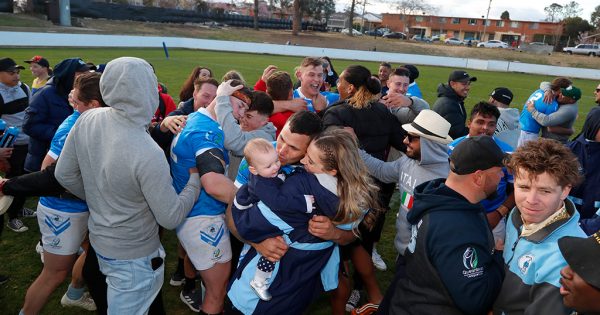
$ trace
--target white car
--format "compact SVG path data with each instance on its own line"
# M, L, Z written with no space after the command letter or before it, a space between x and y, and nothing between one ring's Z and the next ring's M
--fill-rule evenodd
M444 43L448 45L464 45L463 41L460 40L460 39L452 37L445 39Z
M361 36L364 35L360 32L354 29L352 29L352 35L355 36ZM347 35L348 35L350 31L347 27L346 29L343 29L340 33Z
M506 43L498 40L488 40L490 41L483 42L478 44L477 47L494 48L507 48L510 46Z

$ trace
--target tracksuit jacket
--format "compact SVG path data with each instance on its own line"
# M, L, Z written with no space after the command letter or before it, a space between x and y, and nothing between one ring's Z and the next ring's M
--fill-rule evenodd
M467 116L467 113L464 104L464 99L457 94L449 85L444 84L440 84L437 89L438 94L438 98L433 106L433 110L439 114L451 124L449 135L454 139L464 136L468 134L468 129L465 124Z
M559 290L560 270L567 265L558 247L558 239L566 236L585 237L585 234L578 225L579 215L571 201L567 199L565 205L570 217L554 222L531 235L524 237L520 235L523 224L519 210L515 206L507 220L504 257L506 276L500 294L494 304L494 314L504 314L508 315L517 314L570 314L571 310L565 308Z
M494 240L481 205L471 203L461 195L445 185L445 179L437 179L421 184L415 188L414 206L407 216L409 222L412 226L412 237L405 252L406 268L406 278L397 280L394 290L388 314L485 314L490 310L502 284L504 273L501 255L494 251Z

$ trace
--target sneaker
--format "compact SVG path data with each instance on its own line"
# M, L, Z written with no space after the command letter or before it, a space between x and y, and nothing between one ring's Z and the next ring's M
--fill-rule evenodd
M202 300L201 291L199 290L192 290L188 292L181 291L180 296L181 301L185 303L192 311L198 313L200 312L201 304L201 298Z
M358 308L356 308L350 313L353 315L369 315L374 314L378 311L379 304L368 303Z
M91 297L88 292L85 292L80 299L76 300L73 300L68 297L66 293L65 293L61 299L61 305L64 307L77 307L82 308L89 311L94 311L97 309L96 305L94 301Z
M345 308L347 312L351 312L357 307L360 300L360 291L358 290L352 290L351 294L346 304L346 306Z
M44 257L43 252L44 254L43 246L40 239L40 241L36 244L36 251L40 256L41 262L44 263Z
M268 290L266 283L261 282L257 281L253 278L250 282L250 285L255 293L261 300L266 301L270 301L272 298L272 296Z
M22 221L20 219L16 218L9 220L8 224L7 222L7 227L15 232L24 232L28 230L28 227L24 225Z
M31 209L24 207L20 210L18 214L20 217L27 218L32 218L37 216L37 212Z
M2 285L9 281L9 277L4 275L0 275L0 285Z
M387 265L386 264L380 255L377 251L376 248L373 248L372 256L372 260L373 264L377 269L381 271L385 271L387 269Z
M185 281L185 277L183 274L179 273L176 271L171 275L169 283L171 286L175 286L175 287L183 285Z

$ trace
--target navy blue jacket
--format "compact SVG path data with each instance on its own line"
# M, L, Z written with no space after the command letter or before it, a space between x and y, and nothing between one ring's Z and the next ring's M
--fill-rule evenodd
M581 166L581 171L584 176L584 181L579 185L571 190L569 197L572 200L581 216L580 225L587 235L591 235L600 230L600 216L596 215L600 207L600 169L598 166L600 163L600 143L586 140L582 133L580 136L567 144L570 149L577 157Z
M40 170L41 164L49 148L52 139L58 127L64 120L67 117L73 113L73 109L68 102L68 95L73 87L73 83L76 70L80 68L82 64L81 58L72 58L64 60L57 65L54 70L54 76L49 80L47 84L35 93L32 98L28 108L26 110L23 131L30 136L30 141L28 149L28 153L25 164L25 169L32 172Z
M406 261L406 277L401 279L389 290L394 290L389 309L389 314L485 314L489 311L501 288L504 275L502 257L494 249L494 240L488 225L484 210L481 205L471 203L461 195L445 185L445 179L436 179L422 184L416 187L413 207L406 217L412 226L412 236L404 256Z

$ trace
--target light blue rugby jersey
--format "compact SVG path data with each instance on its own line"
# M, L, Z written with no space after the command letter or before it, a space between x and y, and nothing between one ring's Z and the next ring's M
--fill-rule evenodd
M558 104L555 98L552 102L553 103L549 104L544 103L544 90L538 89L529 97L524 106L521 113L519 121L521 130L526 131L532 133L537 133L541 130L541 125L533 118L531 114L527 109L527 104L530 100L534 102L535 109L539 112L547 115L556 112L558 108Z
M340 98L339 94L325 91L323 91L319 93L325 97L327 101L327 106L325 107L328 107L339 100ZM307 104L307 107L309 111L315 112L311 99L307 98L301 93L299 88L293 91L293 97L294 99L299 98L301 98L305 100Z
M51 145L48 154L51 158L57 159L61 153L68 135L70 131L80 116L79 111L75 111L63 121L57 130L51 142ZM66 199L54 197L41 197L38 202L46 207L63 212L76 213L87 212L88 210L87 204L84 201L72 199Z
M218 122L211 118L210 115L205 108L200 108L198 111L188 115L186 126L172 141L170 158L174 189L179 193L183 190L189 179L189 169L196 166L196 157L206 151L213 148L221 150L225 159L225 163L228 164L228 155L224 147L224 134ZM221 202L211 196L202 188L200 195L187 217L192 217L202 215L215 215L224 214L227 204Z

